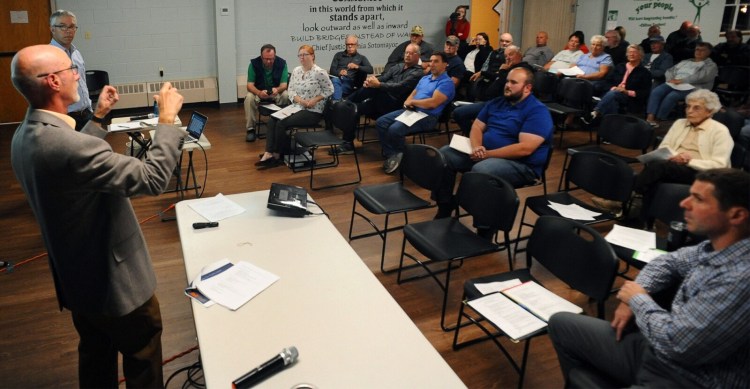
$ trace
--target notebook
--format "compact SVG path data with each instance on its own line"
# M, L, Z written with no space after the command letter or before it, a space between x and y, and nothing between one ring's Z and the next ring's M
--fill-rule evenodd
M308 214L307 205L307 193L306 189L300 187L276 183L272 183L267 204L267 208L278 211L287 216L301 217Z
M196 111L195 110L192 114L188 124L186 128L188 135L185 139L185 143L196 143L200 138L205 128L207 120L206 116Z

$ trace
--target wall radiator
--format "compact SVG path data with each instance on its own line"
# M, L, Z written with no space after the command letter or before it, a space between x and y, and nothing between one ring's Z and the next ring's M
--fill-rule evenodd
M117 109L136 108L143 108L151 106L153 102L152 96L157 94L163 84L163 80L158 82L137 83L114 85L120 96L120 100L116 106ZM174 80L169 80L180 92L184 98L184 103L188 103L211 102L218 101L218 89L216 77L198 79Z

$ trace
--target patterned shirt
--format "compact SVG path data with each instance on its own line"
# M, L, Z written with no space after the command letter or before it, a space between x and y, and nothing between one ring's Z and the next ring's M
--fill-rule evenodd
M631 298L629 304L634 313L639 329L648 340L658 358L679 373L704 387L727 388L750 388L750 238L746 238L720 251L714 251L709 240L662 256L646 265L635 281L651 293L679 284L679 288L668 312L655 303L649 295L639 294Z
M308 109L298 104L293 103L300 108L305 109L313 112L322 113L325 103L325 99L329 97L333 94L334 88L328 74L325 70L314 64L312 68L306 72L302 66L296 67L293 71L289 82L288 95L290 101L294 101L294 97L298 96L303 99L307 100L317 96L321 96L324 98L314 106Z
M92 110L92 104L90 99L86 82L86 70L84 61L82 55L75 45L71 45L70 50L66 49L55 40L51 39L50 45L57 47L64 51L75 65L77 65L79 77L78 86L78 93L80 97L79 101L68 106L68 112L78 112L85 109Z

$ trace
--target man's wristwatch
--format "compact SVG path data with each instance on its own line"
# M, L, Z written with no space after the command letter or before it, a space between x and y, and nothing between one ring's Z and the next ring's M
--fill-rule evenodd
M93 113L90 119L90 120L96 123L102 124L104 120L103 118L100 118L94 115Z

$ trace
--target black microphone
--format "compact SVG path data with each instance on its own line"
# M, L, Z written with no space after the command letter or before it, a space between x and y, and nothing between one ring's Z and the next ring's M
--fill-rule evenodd
M298 355L297 347L291 346L287 348L284 348L279 354L232 382L233 389L244 389L249 388L258 384L264 380L284 369L286 367L296 362Z

